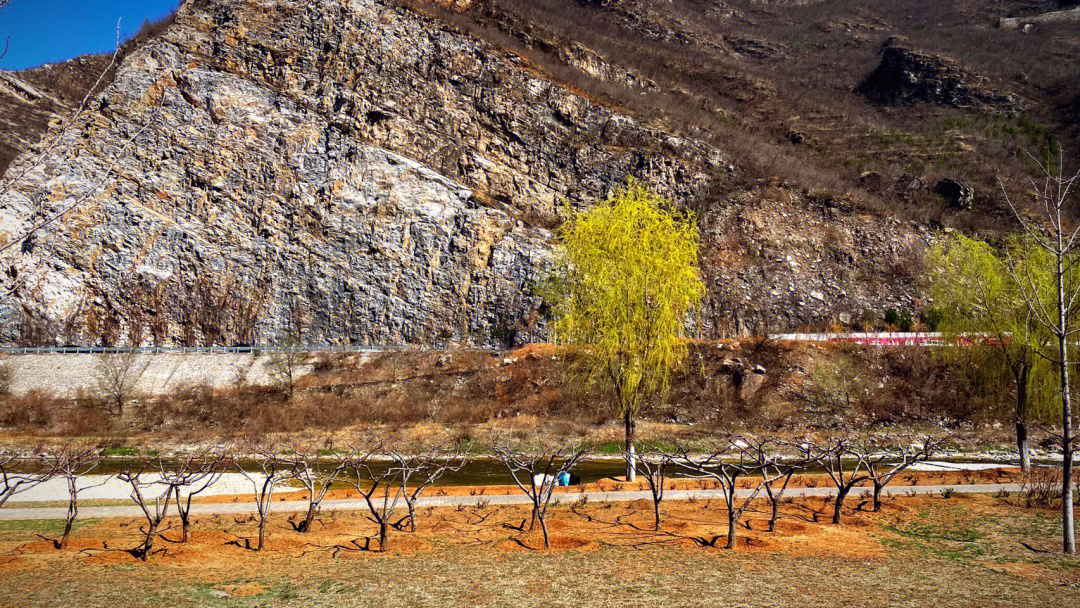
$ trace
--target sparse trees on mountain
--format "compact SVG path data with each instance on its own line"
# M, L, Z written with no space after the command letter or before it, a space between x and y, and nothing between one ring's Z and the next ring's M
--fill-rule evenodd
M643 185L630 181L592 208L571 216L559 231L561 257L554 278L555 341L562 343L581 345L585 361L582 371L584 378L610 386L617 412L625 426L628 481L635 478L635 420L645 401L666 392L672 371L685 360L687 323L705 293L698 269L699 234L695 217L690 211L677 211L671 203Z

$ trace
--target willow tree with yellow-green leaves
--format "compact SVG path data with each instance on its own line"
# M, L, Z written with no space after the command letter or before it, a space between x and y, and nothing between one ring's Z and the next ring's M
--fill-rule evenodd
M699 275L699 232L693 212L675 210L672 203L642 184L630 181L590 208L571 216L558 232L560 243L555 275L559 294L554 303L554 336L557 343L580 345L585 362L580 370L587 380L608 383L614 398L616 412L625 424L628 480L635 478L635 419L644 403L667 392L672 372L684 362L687 352L688 325L698 310L705 289Z
M1049 346L1051 335L1034 317L1027 303L1022 287L1012 276L1018 268L1031 268L1032 284L1045 300L1050 294L1051 276L1039 268L1045 268L1045 254L1024 239L1012 238L1003 249L996 249L984 241L954 233L933 246L927 256L928 291L940 316L936 329L946 334L950 341L965 344L965 348L943 348L939 354L967 364L970 383L977 391L1007 393L1011 387L1015 399L1011 411L1015 426L1015 436L1022 470L1029 471L1028 425L1035 420L1048 419L1057 405L1053 385L1056 380L1053 366L1038 354Z

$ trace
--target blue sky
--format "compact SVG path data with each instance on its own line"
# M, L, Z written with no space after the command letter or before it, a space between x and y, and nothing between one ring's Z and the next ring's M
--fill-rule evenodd
M20 69L63 60L82 54L112 51L115 47L117 19L121 19L121 35L123 39L135 33L146 19L154 20L167 14L179 4L179 0L12 0L8 6L0 10L0 53L6 39L10 37L7 55L0 59L0 69Z

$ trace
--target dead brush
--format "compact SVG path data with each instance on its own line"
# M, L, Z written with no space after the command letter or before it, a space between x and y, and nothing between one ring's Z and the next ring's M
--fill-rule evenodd
M578 509L583 507L587 505L589 498L588 494L583 493L570 505L574 509Z
M1055 506L1056 502L1062 498L1062 477L1060 469L1049 467L1033 467L1022 483L1020 494L1023 499L1025 506L1029 508L1042 507L1050 508Z

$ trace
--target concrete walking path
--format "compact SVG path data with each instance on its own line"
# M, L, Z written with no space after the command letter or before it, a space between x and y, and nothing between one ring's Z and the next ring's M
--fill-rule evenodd
M489 505L503 505L530 504L530 499L521 492L509 495L421 496L416 503L417 507L438 507L473 506L484 500ZM959 484L957 485L889 486L883 491L887 495L902 495L916 492L922 495L937 494L950 489L957 493L996 493L1000 491L1019 492L1021 484ZM586 495L589 502L621 502L651 499L650 492L644 491L628 491L568 492L555 494L552 500L567 503ZM66 519L66 507L0 507L0 520ZM191 515L232 514L253 514L257 511L252 499L228 503L198 503L191 506ZM144 518L140 508L133 504L129 506L87 506L79 508L79 518ZM666 490L664 500L686 500L692 497L704 499L724 499L720 489L707 490ZM323 500L321 511L343 511L366 510L367 506L363 498ZM836 487L788 488L783 496L793 498L831 496L836 494ZM286 501L273 501L271 513L307 511L308 501ZM870 487L856 487L849 498L858 498L864 491L871 492ZM737 491L737 498L748 497L753 490L743 489ZM175 514L175 508L170 505L170 514ZM402 499L400 509L406 506Z

